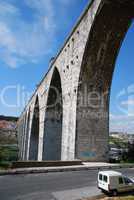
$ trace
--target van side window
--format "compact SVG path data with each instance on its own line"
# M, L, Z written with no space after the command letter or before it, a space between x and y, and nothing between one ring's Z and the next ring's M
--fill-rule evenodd
M123 184L123 178L121 177L119 177L119 184Z
M99 174L99 180L102 180L102 174Z
M107 176L104 176L103 180L104 178L104 182L105 182L109 181L107 180Z

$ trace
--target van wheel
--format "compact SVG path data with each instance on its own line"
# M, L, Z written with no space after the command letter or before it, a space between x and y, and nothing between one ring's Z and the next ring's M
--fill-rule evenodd
M117 190L113 190L112 193L113 196L117 196L118 193Z
M105 192L102 188L101 191L102 193L106 193Z

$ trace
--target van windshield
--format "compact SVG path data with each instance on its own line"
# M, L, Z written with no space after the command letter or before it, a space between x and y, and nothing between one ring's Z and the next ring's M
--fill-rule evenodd
M130 179L126 177L124 177L125 184L133 183L134 182Z

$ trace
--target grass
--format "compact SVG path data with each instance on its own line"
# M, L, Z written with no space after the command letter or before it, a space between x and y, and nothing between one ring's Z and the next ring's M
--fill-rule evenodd
M18 157L18 149L16 145L4 145L6 146L0 145L0 169L6 169L10 168L12 161L16 161Z
M0 170L2 170L9 169L11 165L11 162L7 161L0 161Z
M124 164L134 164L134 160L129 160L131 161L127 160L126 161L122 161L119 163Z
M134 200L134 196L127 196L123 197L124 196L120 197L107 197L99 200Z

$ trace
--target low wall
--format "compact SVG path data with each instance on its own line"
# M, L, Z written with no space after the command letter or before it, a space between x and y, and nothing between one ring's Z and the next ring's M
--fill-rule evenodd
M39 162L35 161L31 161L21 162L23 161L13 162L12 164L12 168L25 168L40 167L49 167L64 166L69 166L82 165L82 161L78 161L80 160L76 161L45 161Z

